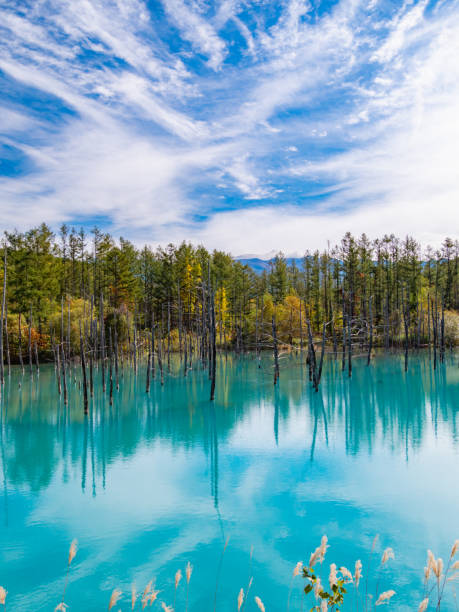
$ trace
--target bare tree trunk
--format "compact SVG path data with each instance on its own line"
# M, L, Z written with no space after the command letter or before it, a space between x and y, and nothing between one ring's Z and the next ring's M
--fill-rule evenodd
M324 321L323 325L322 344L321 348L321 352L318 371L316 379L317 386L316 387L316 393L318 390L322 374L323 365L325 349L326 339L326 324Z
M22 374L24 374L24 367L22 351L22 339L21 318L21 313L19 313L18 318L18 344L19 362L22 370Z
M308 354L309 362L310 380L312 379L314 389L317 391L318 389L317 374L317 369L316 356L313 337L309 318L307 322L308 334Z
M149 393L150 389L150 379L151 359L151 345L149 341L150 340L147 340L148 344L148 356L147 360L146 377L146 393Z
M352 346L351 325L351 318L349 315L347 318L347 329L348 351L348 376L351 377L352 375Z
M100 310L99 317L99 321L100 348L101 366L102 384L102 388L104 394L106 390L105 371L105 334L104 313L104 309L103 294L101 293L99 306Z
M1 309L0 328L0 384L4 385L4 364L3 341L4 323L5 319L6 301L7 272L7 253L6 244L4 244L4 265L3 284L2 305Z
M29 370L31 376L33 371L32 354L32 341L31 337L32 317L32 311L31 309L30 314L28 332L28 345L29 365Z
M211 383L210 400L213 401L215 396L216 372L216 336L215 313L215 306L214 295L211 287L209 287L210 294L211 300L211 309L210 313L211 321L210 320L211 328Z
M279 370L278 347L277 333L276 329L275 316L273 313L272 318L272 327L273 343L274 365L274 385L276 385L279 378Z
M370 365L372 349L373 345L373 319L372 300L372 296L370 296L369 301L369 341L368 345L367 366L369 366Z
M66 366L64 352L62 347L61 346L62 356L61 364L62 370L63 391L64 395L64 404L67 405L68 401L67 381L66 378ZM58 352L59 350L59 345L58 347Z
M405 349L404 368L406 373L408 369L408 345L409 341L408 318L409 315L408 310L409 306L405 299L405 294L402 286L401 294L402 300L402 309L404 326L405 336Z
M80 351L81 363L83 379L83 388L84 410L84 414L87 415L88 413L88 396L87 381L86 366L84 346L81 327L81 321L80 324Z
M112 333L112 329L110 326L109 331L109 404L112 405L113 403L113 352Z
M8 323L7 305L6 303L5 310L5 334L6 352L7 360L8 372L8 376L10 376L11 372L11 366L10 349L9 344Z
M152 308L151 321L151 352L152 356L151 367L152 378L154 379L156 374L155 369L155 331L154 313Z

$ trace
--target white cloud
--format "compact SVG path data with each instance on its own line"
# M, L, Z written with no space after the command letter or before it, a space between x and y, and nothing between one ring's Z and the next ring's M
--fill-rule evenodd
M198 11L196 6L190 6L183 0L163 0L164 5L171 19L173 19L181 31L184 38L190 42L194 48L208 57L208 66L217 71L221 66L226 54L226 45L218 36L211 24L211 23L202 18Z
M299 250L339 239L346 230L376 235L392 231L436 243L453 229L459 184L455 162L459 157L459 63L459 2L438 3L435 10L425 10L426 2L406 3L393 10L385 3L342 0L330 11L318 18L307 1L285 0L273 25L266 27L263 4L224 0L217 5L193 0L163 0L169 21L179 28L182 43L191 45L191 53L172 53L157 18L142 0L84 0L57 2L38 2L30 12L0 7L0 69L13 80L50 98L58 100L76 113L54 116L30 109L27 100L5 99L0 129L35 165L34 173L0 179L0 208L4 227L42 222L81 221L99 215L107 219L112 229L130 237L163 241L190 239L233 251ZM227 194L231 195L232 212L212 212L212 201ZM246 41L230 40L226 25L237 27ZM196 213L208 215L205 221L194 222ZM203 60L215 73L202 70Z

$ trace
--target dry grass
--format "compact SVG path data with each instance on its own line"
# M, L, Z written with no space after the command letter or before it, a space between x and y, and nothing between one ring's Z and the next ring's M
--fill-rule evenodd
M392 548L386 548L383 553L377 575L375 595L369 595L366 588L364 594L360 595L358 589L361 579L365 575L367 585L371 564L371 559L376 543L376 537L373 543L366 573L359 558L355 563L354 575L344 566L339 567L334 563L330 563L328 576L329 592L325 592L324 582L313 567L318 563L322 565L329 547L327 537L323 536L320 544L310 556L308 567L300 561L293 567L287 603L289 609L293 580L303 574L306 584L303 597L306 595L306 608L318 612L340 610L345 600L346 610L354 609L358 612L363 612L378 606L391 604L397 593L392 587L378 594L378 590L381 568L396 557ZM437 611L441 610L446 588L459 578L459 561L456 557L459 551L459 540L455 540L446 563L440 558L436 558L432 551L427 550L427 563L424 569L424 593L420 603L409 601L409 605L421 612L425 612L430 609ZM68 606L64 601L70 566L77 553L77 543L75 539L70 546L62 601L54 608L55 612L66 612ZM140 606L142 610L153 605L160 591L153 588L152 580L146 586L140 598ZM163 612L176 612L175 602L183 575L179 568L174 576L174 605L170 606L163 601L159 602ZM246 593L241 587L234 605L239 612L247 605L249 591L254 578L250 577ZM108 610L112 610L122 599L122 590L114 588L109 599ZM188 610L188 593L193 567L189 561L185 567L186 589L186 601L185 610ZM139 596L136 587L132 585L130 596L130 610L138 609ZM258 595L252 601L261 612L266 612L265 604ZM6 606L7 590L0 585L0 605ZM217 572L216 591L218 588L218 578L224 553L228 544L228 539L224 547ZM354 586L354 594L347 593L350 586ZM311 609L308 597L314 597ZM250 562L252 561L253 549L251 549ZM216 606L216 592L213 605ZM302 611L304 602L302 597L301 606Z

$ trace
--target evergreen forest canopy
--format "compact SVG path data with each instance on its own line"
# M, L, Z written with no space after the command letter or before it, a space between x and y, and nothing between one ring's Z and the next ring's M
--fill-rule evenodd
M270 263L270 270L259 274L226 253L185 243L154 249L147 246L140 249L121 237L119 241L95 228L89 235L63 225L56 236L46 224L24 232L6 232L1 251L4 264L0 277L3 288L1 350L8 344L8 358L15 360L28 335L39 353L51 355L54 341L68 332L69 350L79 348L78 330L83 326L85 336L91 337L93 320L104 323L105 328L116 325L119 343L131 342L133 328L140 336L155 327L162 340L166 337L172 350L180 350L187 337L202 337L209 320L211 295L214 314L216 345L239 351L272 347L274 320L278 343L298 347L307 341L308 332L336 346L347 341L375 346L403 346L418 347L433 342L442 346L456 344L459 303L459 242L446 238L438 251L428 248L424 252L413 238L400 239L392 235L371 241L364 235L357 239L348 232L339 244L322 252L305 250L302 266L289 265L281 252Z

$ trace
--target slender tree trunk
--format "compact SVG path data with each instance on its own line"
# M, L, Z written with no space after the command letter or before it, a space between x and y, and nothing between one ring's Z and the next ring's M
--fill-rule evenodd
M100 310L99 317L99 321L100 348L101 366L102 388L104 394L106 390L105 371L105 334L104 311L104 306L103 295L101 292L99 308Z
M19 362L21 367L22 373L23 375L24 373L24 367L22 351L22 339L21 318L21 313L19 313L18 318L18 344Z
M215 396L216 374L216 336L215 313L215 303L213 291L210 286L209 289L211 296L211 362L211 383L210 400L213 401Z
M56 359L56 373L57 375L58 391L60 397L62 393L61 378L60 356L59 346L58 344L54 347ZM54 341L53 339L53 343L54 345Z
M370 296L369 301L369 340L368 345L367 366L370 366L372 348L373 346L373 319L372 300L372 296Z
M150 380L151 360L151 345L149 341L147 339L148 345L148 356L147 360L146 377L146 393L148 394L150 390Z
M311 327L310 321L308 318L307 322L308 332L308 346L309 360L310 376L310 380L312 379L313 386L316 391L318 390L317 371L317 367L316 356L313 337Z
M6 352L7 360L8 372L8 376L10 376L11 372L11 365L10 350L9 343L8 322L8 314L7 309L8 311L7 303L5 306L5 334Z
M6 298L7 276L7 251L6 244L4 244L4 264L3 285L2 302L0 324L0 384L4 385L4 354L3 343L4 327L6 307Z
M88 413L88 394L87 381L86 366L84 346L81 327L81 321L80 324L80 352L82 372L83 382L83 390L84 410L84 414L87 415Z
M317 378L317 382L316 391L317 393L318 389L320 382L322 374L323 365L325 349L326 339L326 322L324 322L323 325L322 343L321 348L321 352L318 371Z
M154 313L152 308L151 321L151 352L152 356L151 367L152 378L154 379L156 374L155 367L155 330Z
M62 356L61 364L62 372L63 391L64 397L64 405L67 405L68 401L67 381L66 376L66 365L64 353L63 349L61 346ZM59 351L59 347L58 345L58 349Z
M274 365L274 385L276 385L279 378L279 368L278 347L277 332L276 327L275 316L273 313L272 318L272 327L273 343Z
M109 331L109 404L113 406L113 350L112 333L112 329L110 326Z
M31 309L30 314L28 332L28 345L29 367L29 372L31 376L33 372L32 350L32 340L31 336L32 322L32 311Z
M352 375L352 346L351 325L351 318L349 315L347 318L347 329L348 351L348 376L351 377Z

